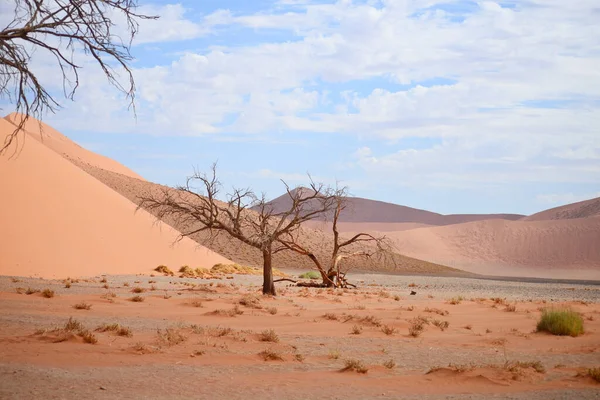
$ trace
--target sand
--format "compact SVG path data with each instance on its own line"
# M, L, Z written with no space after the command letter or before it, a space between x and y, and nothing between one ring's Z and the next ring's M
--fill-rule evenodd
M77 164L89 165L115 172L139 179L143 179L141 176L114 160L83 148L50 126L33 118L29 118L25 124L24 128L26 135L20 135L19 149L21 149L30 142L32 138L69 160ZM22 114L13 113L4 118L16 127L21 122ZM6 125L3 129L7 129Z
M182 265L210 267L218 262L229 262L226 258L199 246L196 242L186 238L174 245L179 233L168 226L156 226L154 218L143 210L135 213L136 205L97 180L38 141L28 140L14 157L0 156L0 180L4 194L0 211L2 226L0 233L0 274L7 275L50 277L91 276L103 273L115 274L148 272L161 263L177 268ZM4 136L12 132L12 126L3 118L0 122L0 140L4 141Z
M572 219L594 217L600 217L600 198L596 198L588 200L570 204L542 211L527 217L523 218L523 220L534 221L545 220Z
M108 290L102 289L100 280L74 283L67 290L61 282L32 279L0 279L0 398L49 398L172 399L195 398L228 399L301 399L312 398L345 399L388 398L392 399L501 398L525 399L596 398L600 395L600 385L584 375L588 368L600 366L600 299L598 286L537 284L512 285L511 296L504 298L510 283L461 279L363 275L351 277L356 282L364 281L356 291L283 288L277 298L257 296L262 309L251 308L238 304L244 296L258 294L260 277L238 276L218 282L167 277L107 276ZM569 306L584 315L586 334L575 338L533 332L541 309L551 306ZM63 325L72 316L94 334L98 343L89 345L76 335L62 337L52 329ZM131 337L96 331L96 327L114 322L130 329ZM53 298L15 293L17 287L47 288L56 291ZM369 370L365 373L340 372L348 359L357 359ZM416 316L428 319L420 336L412 337L407 333ZM132 287L145 287L144 302L130 302ZM264 361L259 354L267 349L282 357L280 361ZM272 329L278 342L261 341L263 331ZM515 366L517 362L539 362L540 369ZM218 310L233 310L237 305L239 312L232 317L217 314ZM444 331L432 324L433 320L446 321L450 324ZM450 300L462 292L465 298L452 305ZM90 310L73 308L78 303L90 304ZM506 312L508 304L516 307L515 312Z

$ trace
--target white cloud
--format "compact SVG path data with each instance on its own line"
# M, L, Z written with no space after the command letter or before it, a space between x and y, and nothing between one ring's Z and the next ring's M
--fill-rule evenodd
M393 144L407 137L431 137L442 143L433 148L357 154L360 167L368 172L393 174L398 170L410 170L414 185L429 177L440 185L466 185L489 181L569 181L598 183L600 143L596 137L600 119L600 28L597 1L585 0L574 3L552 0L534 0L515 4L515 8L505 8L495 1L479 1L474 9L466 13L463 2L386 0L381 2L340 1L330 4L288 0L279 2L271 9L245 15L223 9L192 23L182 5L170 5L156 9L164 18L142 29L139 43L189 39L222 29L274 30L290 32L285 40L238 46L218 46L206 52L186 51L170 64L136 69L139 101L137 125L124 118L114 97L95 81L85 82L86 93L63 119L63 127L89 126L88 120L102 116L107 123L96 129L166 135L219 135L234 134L279 135L292 131L329 132L357 135ZM381 83L371 88L367 80L376 78L398 84L425 83L407 90L398 90ZM431 86L439 77L455 83ZM440 10L441 5L457 7L455 12ZM340 92L328 87L343 82ZM459 23L453 21L457 16L465 19Z

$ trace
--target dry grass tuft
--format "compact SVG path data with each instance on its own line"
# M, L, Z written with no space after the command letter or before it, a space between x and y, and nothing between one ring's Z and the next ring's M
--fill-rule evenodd
M159 343L165 345L169 346L173 346L182 343L188 339L179 329L169 328L163 330L159 329L157 331L157 335Z
M395 368L396 364L396 362L392 359L388 360L383 363L383 366L387 368L387 369L391 369Z
M168 276L173 276L174 274L174 272L168 267L164 265L160 265L153 270Z
M461 304L461 302L465 299L461 296L456 296L458 297L454 297L448 300L448 304L455 305Z
M69 332L76 331L81 331L85 329L82 323L71 317L70 317L68 321L65 323L64 330Z
M504 310L504 311L509 312L516 312L516 304L509 304L508 306L507 304Z
M55 296L55 292L53 290L49 289L44 289L41 293L42 297L47 298L53 298Z
M276 351L272 350L268 349L270 350L265 350L257 354L265 361L283 361L283 357L278 353Z
M432 324L437 327L442 331L445 331L449 326L449 322L447 321L443 321L435 319L435 320L432 321Z
M449 311L436 308L432 308L426 307L424 310L424 312L429 313L433 313L437 314L441 316L445 316L449 315Z
M240 304L249 308L259 309L263 308L260 301L259 297L255 295L249 294L248 294L242 297L238 302Z
M91 304L83 302L79 303L76 304L72 307L78 310L90 310L92 306Z
M96 328L96 331L101 332L115 332L117 335L127 337L132 337L133 335L131 329L127 327L121 326L121 325L117 323L107 324L106 323Z
M354 335L358 335L361 334L363 329L362 326L358 325L354 325L352 328L350 333Z
M266 330L260 333L259 338L260 341L267 342L271 342L275 343L279 342L279 338L275 331L272 329L268 330Z
M141 296L137 295L138 296L131 297L129 300L133 302L144 302L145 300L145 298Z
M332 320L336 321L338 320L338 316L336 314L332 313L327 313L322 316L322 317L328 320Z
M238 315L243 315L244 311L240 309L238 305L236 305L231 309L227 310L223 309L217 309L209 313L211 314L220 316L235 317Z
M266 310L269 314L274 315L276 315L278 313L278 309L275 307L269 307L267 308L266 309Z
M597 382L600 383L600 367L596 367L598 368L591 368L587 370L587 375L593 379Z
M97 337L91 332L88 330L83 330L78 333L78 335L82 338L85 343L94 344L96 344L98 341Z
M390 335L394 335L392 334L396 333L396 329L393 327L387 325L383 325L381 328L381 331L385 334L389 336Z
M360 373L365 374L368 372L368 368L359 360L353 359L347 359L346 361L345 359L345 364L344 368L341 369L341 372L356 372Z
M192 300L190 304L194 307L201 308L203 308L203 304L201 300L197 299L193 300Z
M341 355L340 351L336 349L334 350L330 350L328 354L328 357L331 359L339 359Z
M408 329L409 333L409 335L416 338L417 337L421 335L425 328L425 324L428 323L428 320L422 317L416 317L418 318L414 318L410 321L410 325Z
M136 287L131 290L132 293L140 294L138 293L144 293L146 290L144 288Z

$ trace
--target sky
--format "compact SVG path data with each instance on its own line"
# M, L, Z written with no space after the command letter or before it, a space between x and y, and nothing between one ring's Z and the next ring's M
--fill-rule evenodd
M207 171L215 160L224 188L249 187L272 198L283 193L282 179L292 186L307 184L309 173L316 181L347 186L352 195L444 213L532 213L555 206L600 196L600 6L596 0L451 1L423 0L211 0L170 2L139 0L141 12L161 16L157 21L143 21L132 47L132 64L137 88L135 116L121 94L109 85L90 60L84 60L80 85L73 101L61 99L62 109L43 120L83 146L121 162L149 180L168 185L182 184L194 168ZM34 56L38 70L55 94L60 92L61 83L47 58L40 54Z

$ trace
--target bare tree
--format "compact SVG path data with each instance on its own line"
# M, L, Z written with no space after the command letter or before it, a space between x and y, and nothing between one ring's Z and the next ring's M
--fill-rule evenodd
M356 257L370 258L376 256L384 256L391 253L392 249L391 245L385 236L377 236L367 233L358 233L349 238L344 239L340 237L338 226L339 218L342 212L347 209L348 205L347 196L347 187L333 191L332 195L333 203L331 220L333 235L333 243L331 256L326 265L321 262L311 249L301 243L298 239L300 231L296 233L296 238L289 233L280 236L278 240L282 245L292 251L306 256L310 258L321 275L323 281L323 285L330 287L346 287L348 284L345 278L348 268L341 270L341 261L345 259ZM360 244L368 244L365 246L360 246Z
M31 60L34 52L46 52L53 57L62 75L63 92L66 98L72 100L79 85L79 70L81 66L76 63L75 55L82 52L90 56L101 68L109 83L125 94L131 107L134 107L135 84L129 63L132 59L130 52L131 43L138 30L140 20L159 18L137 13L137 0L14 0L14 17L8 25L0 28L0 98L6 98L16 105L16 111L23 115L14 133L6 138L4 143L0 148L0 153L9 146L30 116L40 119L46 111L55 112L61 105L32 69ZM126 25L127 39L119 37L115 24L115 18L122 18ZM129 82L124 85L119 81L115 67L121 67L127 76Z
M208 242L223 233L261 251L263 259L263 294L276 295L272 269L272 255L290 249L288 242L293 241L304 222L317 218L334 210L336 202L331 189L321 184L310 181L310 188L292 189L284 182L291 204L285 210L276 212L263 195L259 197L250 189L234 189L226 195L226 202L217 200L222 186L216 176L216 165L213 165L210 176L196 172L188 178L185 186L179 187L175 190L163 187L159 193L152 193L139 198L139 208L152 212L160 220L167 218L175 220L179 226L190 227L181 232L180 238L203 232L208 232ZM200 185L200 191L192 186L195 182Z

